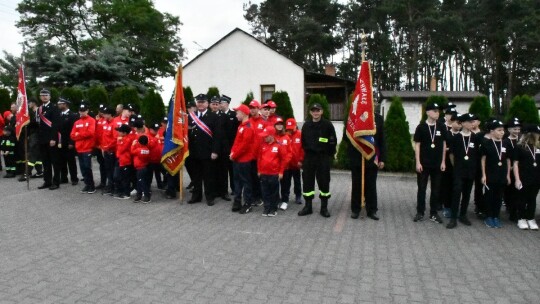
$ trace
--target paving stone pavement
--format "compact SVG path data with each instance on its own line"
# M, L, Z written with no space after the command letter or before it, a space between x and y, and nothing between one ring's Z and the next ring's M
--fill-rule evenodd
M350 174L335 171L332 175L331 218L326 219L317 214L301 218L296 215L301 206L294 204L274 218L263 218L259 206L252 214L242 215L229 211L231 204L220 200L212 208L203 203L190 205L160 198L161 194L156 189L152 204L145 205L117 200L98 194L80 194L79 186L63 185L58 191L36 190L41 181L31 180L31 191L26 191L25 183L0 178L0 303L318 303L538 303L540 296L540 232L522 231L505 221L503 229L489 229L474 219L472 227L459 226L450 232L442 225L428 221L413 223L412 218L415 212L416 183L414 178L405 176L380 176L379 181L379 200L381 221L351 219L349 210ZM320 210L317 199L314 212Z

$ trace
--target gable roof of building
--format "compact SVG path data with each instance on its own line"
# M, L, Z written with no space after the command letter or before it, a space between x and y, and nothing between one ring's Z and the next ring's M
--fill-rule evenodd
M261 44L270 49L279 55L284 57L291 62L306 71L306 69L300 64L291 59L273 48L268 45L264 42L258 39L252 35L239 28L236 28L230 32L208 48L199 54L186 64L183 68L185 68L207 53L209 51L234 34L234 33L239 32L249 37L255 41Z

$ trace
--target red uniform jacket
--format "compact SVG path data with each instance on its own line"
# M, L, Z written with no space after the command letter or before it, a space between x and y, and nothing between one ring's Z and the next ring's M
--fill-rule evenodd
M113 119L113 123L114 129L118 128L119 127L123 124L129 125L129 118L127 118L123 119L122 116L118 116L114 118Z
M258 173L265 175L274 175L283 174L286 168L287 164L287 147L280 144L276 141L272 142L274 143L269 144L263 141L260 146L258 155L257 164Z
M153 135L149 132L148 138L149 138L150 155L150 159L149 162L153 164L159 164L161 161L161 156L163 148L163 141L160 137L159 134Z
M103 119L106 123L102 124L101 131L101 148L103 151L110 152L115 152L116 150L117 138L116 140L117 135L117 131L114 129L116 128L113 122L113 120L109 121L107 121Z
M132 144L131 149L131 154L133 158L133 164L136 170L142 169L148 165L150 158L150 150L148 146L144 146L140 144L136 139Z
M95 146L95 131L96 123L95 119L89 116L85 116L76 121L73 126L70 136L75 143L75 148L78 153L87 153L92 151Z
M274 137L277 142L285 148L286 154L286 160L285 168L287 169L289 165L290 161L292 157L291 146L291 142L290 138L288 134L283 134L281 135L275 134Z
M124 137L117 137L117 147L116 154L119 164L120 167L128 166L132 164L131 149L131 147L133 143L133 139L132 135L128 134Z
M231 151L230 156L233 161L238 162L248 162L253 160L256 158L254 140L261 140L255 134L250 121L248 121L241 123L238 128L237 133Z
M108 123L107 122L106 119L99 116L97 116L95 120L96 122L95 141L95 147L102 149L102 140L103 126Z
M301 138L301 131L297 130L295 130L293 134L290 135L291 139L290 150L291 155L291 159L289 163L288 169L294 169L292 170L300 169L299 163L302 163L304 159L304 151L302 147Z

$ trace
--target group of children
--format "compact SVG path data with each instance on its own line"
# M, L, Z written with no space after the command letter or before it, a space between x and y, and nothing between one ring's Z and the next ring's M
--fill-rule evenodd
M487 132L480 132L480 121L476 115L468 113L459 115L451 104L446 110L444 122L439 120L439 105L430 103L426 107L427 120L418 126L414 135L418 186L417 214L414 218L415 223L423 219L425 207L425 195L428 178L431 178L431 191L430 220L439 223L444 222L436 212L442 208L444 217L451 219L446 227L451 230L457 226L458 221L464 225L470 226L472 222L466 217L473 186L475 186L475 213L489 228L502 228L500 217L503 200L512 221L521 229L539 230L535 218L536 198L540 189L540 125L523 125L515 118L509 120L506 124L495 118L486 120L484 128Z

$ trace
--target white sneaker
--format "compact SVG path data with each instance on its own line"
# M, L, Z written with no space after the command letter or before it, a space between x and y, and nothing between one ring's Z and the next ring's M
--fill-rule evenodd
M135 196L133 195L137 194L137 190L135 189L133 189L130 193L131 196Z
M529 224L528 226L527 220L523 219L519 219L517 224L518 228L522 230L526 230L529 229Z
M288 206L289 205L285 202L282 202L280 206L279 205L279 209L284 210L286 210Z
M534 219L532 220L528 220L527 223L530 229L533 230L537 230L539 229L538 225Z

